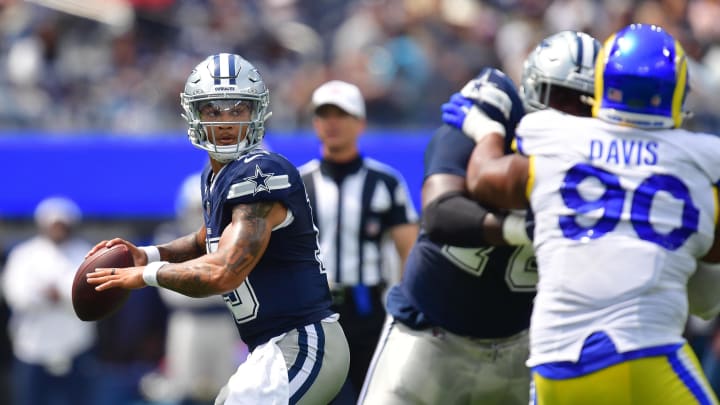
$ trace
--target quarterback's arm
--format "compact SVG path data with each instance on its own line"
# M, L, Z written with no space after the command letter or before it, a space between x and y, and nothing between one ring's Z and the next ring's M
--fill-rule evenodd
M176 239L167 243L156 246L159 252L160 260L177 263L196 258L202 256L206 251L205 243L206 237L206 229L203 224L198 231Z
M505 156L503 152L504 138L495 135L485 137L478 142L473 150L467 169L467 187L471 196L482 204L495 209L525 209L529 207L525 191L528 179L529 162L528 158L515 154Z
M507 245L501 235L502 218L490 212L468 196L465 187L465 178L457 175L443 173L430 175L423 184L422 195L423 213L422 217L423 227L429 238L436 243L462 247L477 247L487 245Z
M237 204L232 211L232 221L223 231L216 251L191 260L179 263L169 263L159 262L150 278L155 278L156 285L193 297L201 297L228 292L239 286L259 261L268 245L273 228L286 220L287 208L279 202L259 202L251 204ZM97 285L96 289L100 291L115 287L131 289L143 287L148 284L148 273L145 267L134 267L113 271L109 269L100 269L88 275L88 283Z

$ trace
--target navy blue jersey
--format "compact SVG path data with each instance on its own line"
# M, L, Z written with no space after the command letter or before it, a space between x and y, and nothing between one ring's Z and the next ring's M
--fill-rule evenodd
M528 328L537 277L536 264L531 246L515 247L498 247L462 248L438 244L431 241L421 228L419 237L409 256L401 282L392 288L387 297L387 310L398 320L411 327L439 326L455 334L479 338L497 338L509 336ZM443 126L437 130L426 149L425 160L425 178L433 174L445 173L465 177L467 164L474 145L473 141L458 130L449 126Z
M263 256L244 282L233 291L222 295L234 318L242 339L252 349L274 337L294 328L318 321L333 314L330 308L332 301L325 272L319 259L319 249L317 241L317 231L313 224L311 211L304 186L297 169L281 155L257 149L224 166L211 185L209 168L203 174L203 201L205 221L207 228L207 252L215 251L223 231L231 221L231 213L234 205L270 201L282 203L290 212L286 221L274 228L269 243Z

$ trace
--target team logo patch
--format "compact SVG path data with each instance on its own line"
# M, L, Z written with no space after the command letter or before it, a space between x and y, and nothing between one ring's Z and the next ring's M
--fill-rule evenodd
M287 174L275 175L275 173L264 173L260 167L256 163L254 175L243 178L242 181L232 185L229 190L226 198L231 199L250 195L254 196L261 192L268 192L290 188L289 176ZM254 158L247 158L249 162Z
M269 179L275 174L273 173L263 173L259 166L256 163L255 170L255 174L256 175L244 178L245 181L248 181L254 184L253 196L261 191L265 191L270 192L270 187L268 184Z

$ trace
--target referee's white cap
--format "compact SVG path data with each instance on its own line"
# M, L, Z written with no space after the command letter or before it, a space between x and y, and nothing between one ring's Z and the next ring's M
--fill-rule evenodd
M333 105L340 108L349 114L358 118L365 119L365 103L362 94L357 86L340 80L333 80L323 84L315 90L312 96L312 103L316 112L319 107L326 105Z

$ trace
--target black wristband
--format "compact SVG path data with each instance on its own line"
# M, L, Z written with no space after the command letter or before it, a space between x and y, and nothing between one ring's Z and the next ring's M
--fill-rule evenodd
M442 194L425 207L422 218L423 229L431 240L436 243L462 247L478 247L488 245L483 236L483 221L488 211L475 201L458 191Z

